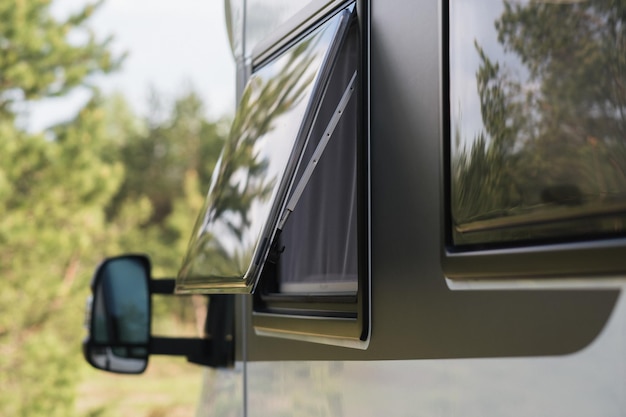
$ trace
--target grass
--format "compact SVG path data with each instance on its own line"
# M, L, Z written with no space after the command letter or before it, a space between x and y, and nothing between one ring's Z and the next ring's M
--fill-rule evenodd
M174 417L187 417L195 415L196 408L202 387L202 380L203 368L189 363L183 358L159 356L151 356L148 368L144 374L138 375L120 375L96 370L86 365L83 373L83 379L78 388L76 404L77 414L82 417L112 417L123 416L146 417L159 417L163 416Z

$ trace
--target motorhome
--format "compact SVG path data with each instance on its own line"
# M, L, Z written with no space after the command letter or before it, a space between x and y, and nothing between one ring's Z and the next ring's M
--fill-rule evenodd
M124 255L104 261L95 272L84 351L87 360L99 369L129 373L143 372L150 354L177 354L211 368L211 383L204 388L198 415L215 416L626 416L626 306L619 296L626 282L626 4L614 0L367 0L343 1L226 0L226 20L237 71L237 112L198 219L177 279L161 280L151 277L149 259L140 255ZM150 335L150 294L208 294L207 337L199 339L161 338Z

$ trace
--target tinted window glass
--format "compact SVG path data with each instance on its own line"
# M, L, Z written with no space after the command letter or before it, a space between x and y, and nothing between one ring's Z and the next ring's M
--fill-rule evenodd
M594 1L581 2L503 1L455 1L450 2L450 190L452 242L456 245L545 241L623 235L626 225L626 13L620 2Z
M289 179L314 115L314 111L329 70L323 64L336 54L341 34L345 32L349 12L339 14L292 46L279 56L255 71L251 77L241 99L231 132L214 173L206 202L196 226L186 261L179 276L178 290L198 290L248 292L252 290L259 269L266 255Z

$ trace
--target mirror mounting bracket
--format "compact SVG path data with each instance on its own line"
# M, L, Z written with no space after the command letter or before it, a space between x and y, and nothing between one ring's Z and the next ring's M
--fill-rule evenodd
M157 337L151 336L149 349L151 354L177 355L186 357L189 362L201 365L219 368L231 367L234 362L234 348L233 341L234 319L233 315L234 307L234 296L230 294L215 294L210 296L208 316L205 331L208 338L179 338ZM170 281L173 289L174 280L156 280L161 282Z
M174 294L176 279L150 279L149 284L149 289L151 294L156 294L169 295Z
M232 365L232 361L228 352L232 350L232 341L228 341L214 344L212 339L192 338L179 338L151 337L149 350L151 354L185 356L188 362L200 365L219 368L227 367ZM217 349L218 346L223 349Z

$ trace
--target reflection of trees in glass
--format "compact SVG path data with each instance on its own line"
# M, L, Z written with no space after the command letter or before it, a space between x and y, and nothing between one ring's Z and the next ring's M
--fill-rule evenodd
M250 244L244 241L244 235L249 232L252 220L254 203L267 202L278 179L268 174L269 162L266 156L262 156L258 147L259 141L276 128L277 119L289 112L301 102L314 79L316 73L309 71L309 67L316 58L316 50L311 46L316 38L312 38L294 47L289 51L285 64L269 70L279 70L278 75L260 76L253 76L251 83L244 92L227 141L214 174L207 202L209 206L202 227L219 222L228 232L230 236L215 235L210 231L205 231L197 248L202 250L202 254L196 254L196 259L204 261L211 270L227 274L247 268L247 264L252 255L253 247L246 247L243 253L233 253L221 242L233 238L245 245Z
M504 2L504 11L495 24L499 41L507 54L513 54L521 61L528 78L525 80L488 56L479 44L475 43L481 62L476 74L483 126L483 130L471 142L471 146L463 146L462 131L453 132L457 149L462 149L452 159L452 201L455 224L459 224L513 215L526 215L549 210L582 210L588 212L615 205L617 210L626 198L626 3L599 0L572 4ZM620 229L621 225L614 222L598 223L593 230Z
M269 162L265 160L258 160L258 152L255 148L256 142L272 130L276 119L291 109L301 100L313 77L301 81L312 58L300 56L307 50L308 41L295 48L280 76L276 78L270 78L265 82L259 78L253 80L257 85L247 89L242 96L241 103L232 127L231 135L224 148L215 188L220 193L215 195L210 215L213 219L220 217L229 211L237 214L239 221L230 221L228 225L232 232L240 238L245 228L250 225L249 208L254 200L267 198L274 184L274 179L264 178Z
M516 158L515 146L522 122L520 106L515 100L520 86L511 83L501 76L501 69L498 63L493 63L480 47L475 45L483 63L476 74L484 130L474 138L470 151L463 150L453 162L453 182L454 208L457 219L469 219L481 215L493 216L504 208L513 207L519 203L519 192L517 188L514 169ZM457 130L454 134L457 148L461 145L461 132Z

